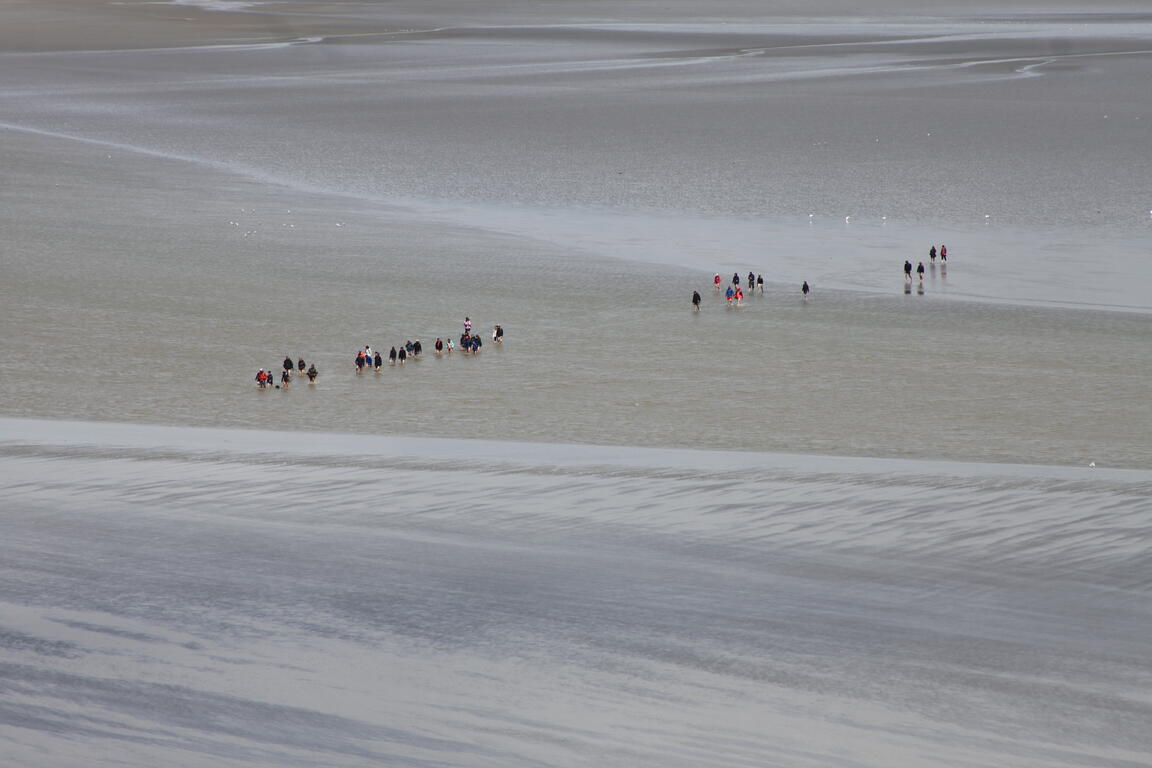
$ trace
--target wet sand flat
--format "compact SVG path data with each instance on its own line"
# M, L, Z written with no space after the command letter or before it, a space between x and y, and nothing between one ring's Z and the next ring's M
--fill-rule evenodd
M0 658L6 681L0 727L6 754L24 765L566 765L886 765L1137 766L1149 756L1148 649L1148 472L555 446L0 420L0 489L7 500L0 572L5 582Z
M297 38L302 31L317 35L388 31L386 26L369 18L342 20L336 15L322 15L324 4L303 5L235 2L197 3L153 2L149 0L120 0L116 2L92 2L88 0L8 0L2 10L4 23L0 27L0 51L35 53L153 48L284 41ZM295 14L291 19L276 9L310 14L315 19L305 26Z

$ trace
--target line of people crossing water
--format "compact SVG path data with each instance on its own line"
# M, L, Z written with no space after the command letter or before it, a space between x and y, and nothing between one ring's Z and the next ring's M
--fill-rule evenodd
M436 337L433 347L435 357L450 356L458 348L464 355L474 355L479 353L483 345L481 335L472 332L472 324L470 318L466 318L464 329L459 338L458 347L450 337ZM420 340L408 340L402 345L391 347L386 358L387 364L391 366L403 366L409 362L421 359L423 355L423 346ZM358 350L354 363L356 373L360 374L369 369L380 372L385 362L385 358L380 351L374 351L367 344L362 350ZM497 344L503 344L504 332L502 325L496 324L492 331L492 341Z
M725 288L720 273L715 273L713 280L714 291L719 295L722 291L727 308L743 308L745 295L743 285L747 285L749 295L758 292L764 296L764 283L763 276L750 271L744 283L739 272L735 272L729 285ZM916 273L919 283L919 293L924 294L924 284L926 272L930 271L935 278L938 256L941 277L947 277L947 264L948 250L946 245L940 245L939 249L933 244L929 250L930 268L926 268L922 261L914 268L910 260L905 260L903 269L905 280L905 293L910 293L913 282L913 272ZM699 291L693 290L691 302L695 313L702 310L702 298ZM812 290L806 279L800 287L802 297L806 300Z
M319 373L314 363L308 366L302 356L295 364L290 356L286 356L282 364L282 371L279 377L279 383L276 382L276 376L272 368L267 369L261 368L254 378L259 389L265 389L271 387L282 389L289 389L294 374L300 377L307 377L309 385L315 383Z
M368 370L381 372L386 361L390 366L402 366L411 361L422 359L424 350L420 339L408 340L404 344L391 347L386 357L379 349L374 349L369 344L357 350L354 360L355 373L361 374ZM268 388L289 389L293 375L307 377L309 384L314 384L319 374L315 364L308 366L302 357L295 363L286 355L278 383L273 369L260 369L254 378L260 390ZM480 334L473 332L471 318L465 318L464 327L457 346L450 336L436 338L433 346L435 357L450 356L457 348L465 355L478 355L484 343ZM504 341L504 327L497 323L491 331L493 344L502 345Z
M405 366L408 362L421 359L424 353L422 342L418 339L407 341L401 345L391 347L386 358L378 351L373 351L371 347L366 345L362 350L358 350L354 363L356 373L360 374L369 369L380 372L385 362L391 366ZM466 317L463 331L460 336L458 345L454 344L452 337L436 337L433 347L435 357L450 356L457 350L466 355L474 355L479 353L483 345L481 335L472 332L472 321ZM504 339L504 328L498 323L492 330L492 341L497 344L502 344Z

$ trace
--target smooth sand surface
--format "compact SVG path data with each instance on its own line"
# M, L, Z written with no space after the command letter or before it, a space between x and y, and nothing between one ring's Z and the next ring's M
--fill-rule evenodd
M22 768L77 766L597 766L970 766L1136 768L1152 754L1149 731L1149 472L815 459L810 457L563 447L308 434L0 420L0 491L5 499L0 547L0 618L0 747Z
M91 51L288 41L304 36L391 31L388 24L369 18L342 19L323 15L325 4L205 3L176 3L127 0L112 2L85 0L6 0L0 7L0 52ZM279 9L293 12L291 16L281 13Z

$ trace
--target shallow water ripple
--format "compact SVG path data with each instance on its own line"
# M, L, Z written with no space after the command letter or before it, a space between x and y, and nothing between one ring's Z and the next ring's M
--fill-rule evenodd
M49 424L8 421L25 436L0 443L0 492L4 496L0 622L0 738L28 765L130 764L211 765L724 765L1139 765L1152 755L1149 647L1152 478L1148 473L773 456L555 448L445 441L350 438L355 444L276 451L283 434L144 428L131 441L114 425L60 428L79 440L54 439Z

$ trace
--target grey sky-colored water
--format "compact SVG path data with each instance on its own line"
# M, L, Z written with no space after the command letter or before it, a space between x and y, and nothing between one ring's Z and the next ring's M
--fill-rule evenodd
M343 14L379 22L402 7L293 5L268 28L280 41L261 45L248 30L215 48L10 53L4 56L5 243L3 403L9 415L562 441L1131 466L1147 466L1148 281L1148 21L1141 16L979 16L776 17L756 9L726 19L633 6L599 17L562 5L514 20L511 6L493 6L488 24L427 7L386 34L314 35ZM349 375L353 350L457 334L465 314L486 330L504 323L510 344L473 360L431 361L364 380ZM689 292L735 270L765 274L770 294L730 313L709 294L700 317L687 312ZM285 353L320 363L319 390L255 395L250 380L257 367L277 365ZM951 247L950 265L929 270L923 291L905 295L899 267L941 242ZM88 373L78 377L42 363L48 357L82 360ZM817 289L806 304L796 290L803 279Z

